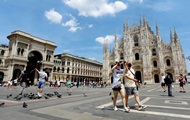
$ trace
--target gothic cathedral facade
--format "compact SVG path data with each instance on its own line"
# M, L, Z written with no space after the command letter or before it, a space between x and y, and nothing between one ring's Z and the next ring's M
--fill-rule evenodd
M143 83L145 82L149 84L156 83L160 83L161 81L161 73L170 73L172 77L175 82L178 82L179 73L180 74L186 75L187 73L186 65L185 60L184 54L176 31L174 27L174 32L173 34L171 29L170 32L170 43L168 44L164 42L161 38L159 28L157 24L156 25L156 34L154 34L145 17L144 19L140 18L140 26L136 25L137 24L134 25L130 28L128 23L124 23L123 28L123 36L118 42L117 35L115 35L114 46L113 50L108 48L108 43L106 40L103 47L103 59L102 80L111 83L113 79L112 77L111 70L112 66L115 64L115 60L118 60L122 62L121 67L121 69L124 69L123 62L121 61L127 61L132 62L132 66L136 72L135 74L138 80Z

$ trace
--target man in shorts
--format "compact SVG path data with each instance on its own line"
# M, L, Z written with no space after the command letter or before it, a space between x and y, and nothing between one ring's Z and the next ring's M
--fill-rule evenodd
M135 79L135 72L133 68L131 66L133 65L130 63L125 63L124 66L126 67L126 71L124 77L125 88L126 92L126 96L125 96L127 108L130 109L128 105L128 99L129 95L134 95L135 100L137 103L139 108L137 109L140 111L145 110L146 108L146 106L142 105L141 105L138 92L137 88L135 83L138 83L138 81L139 80Z
M42 92L45 85L45 83L48 79L47 72L46 74L45 69L39 71L38 69L34 69L38 72L39 77L38 82L38 86L37 93L39 97L42 97Z

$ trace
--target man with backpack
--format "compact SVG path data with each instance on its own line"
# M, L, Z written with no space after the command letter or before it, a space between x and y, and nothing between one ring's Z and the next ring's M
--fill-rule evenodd
M29 87L29 82L28 78L29 72L28 74L25 70L24 73L21 74L18 80L19 80L21 88L19 94L20 95L22 95L25 88Z
M164 79L166 86L167 84L168 90L168 96L170 97L174 97L172 94L172 84L173 80L170 74L171 73L167 73L165 78Z

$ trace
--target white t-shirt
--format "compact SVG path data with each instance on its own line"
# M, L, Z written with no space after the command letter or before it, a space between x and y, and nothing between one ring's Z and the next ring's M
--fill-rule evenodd
M45 77L47 77L47 73L43 71L39 71L39 81L45 82Z
M123 81L123 75L125 70L123 69L114 69L113 75L113 79L112 88L113 88L117 85L122 83Z
M135 82L133 80L131 80L125 77L127 76L131 78L134 78L134 75L133 74L135 74L135 72L133 68L130 68L131 69L126 72L124 79L125 79L125 87L136 87ZM131 73L131 72L133 72ZM132 74L132 73L134 73ZM131 70L131 71L130 71Z
M160 77L163 79L161 79L162 81L160 82L165 83L164 79L165 77L165 76Z

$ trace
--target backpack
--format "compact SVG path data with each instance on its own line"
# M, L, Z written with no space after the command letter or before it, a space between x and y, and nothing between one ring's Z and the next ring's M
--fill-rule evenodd
M171 84L172 83L171 79L169 75L168 75L164 78L165 84Z

